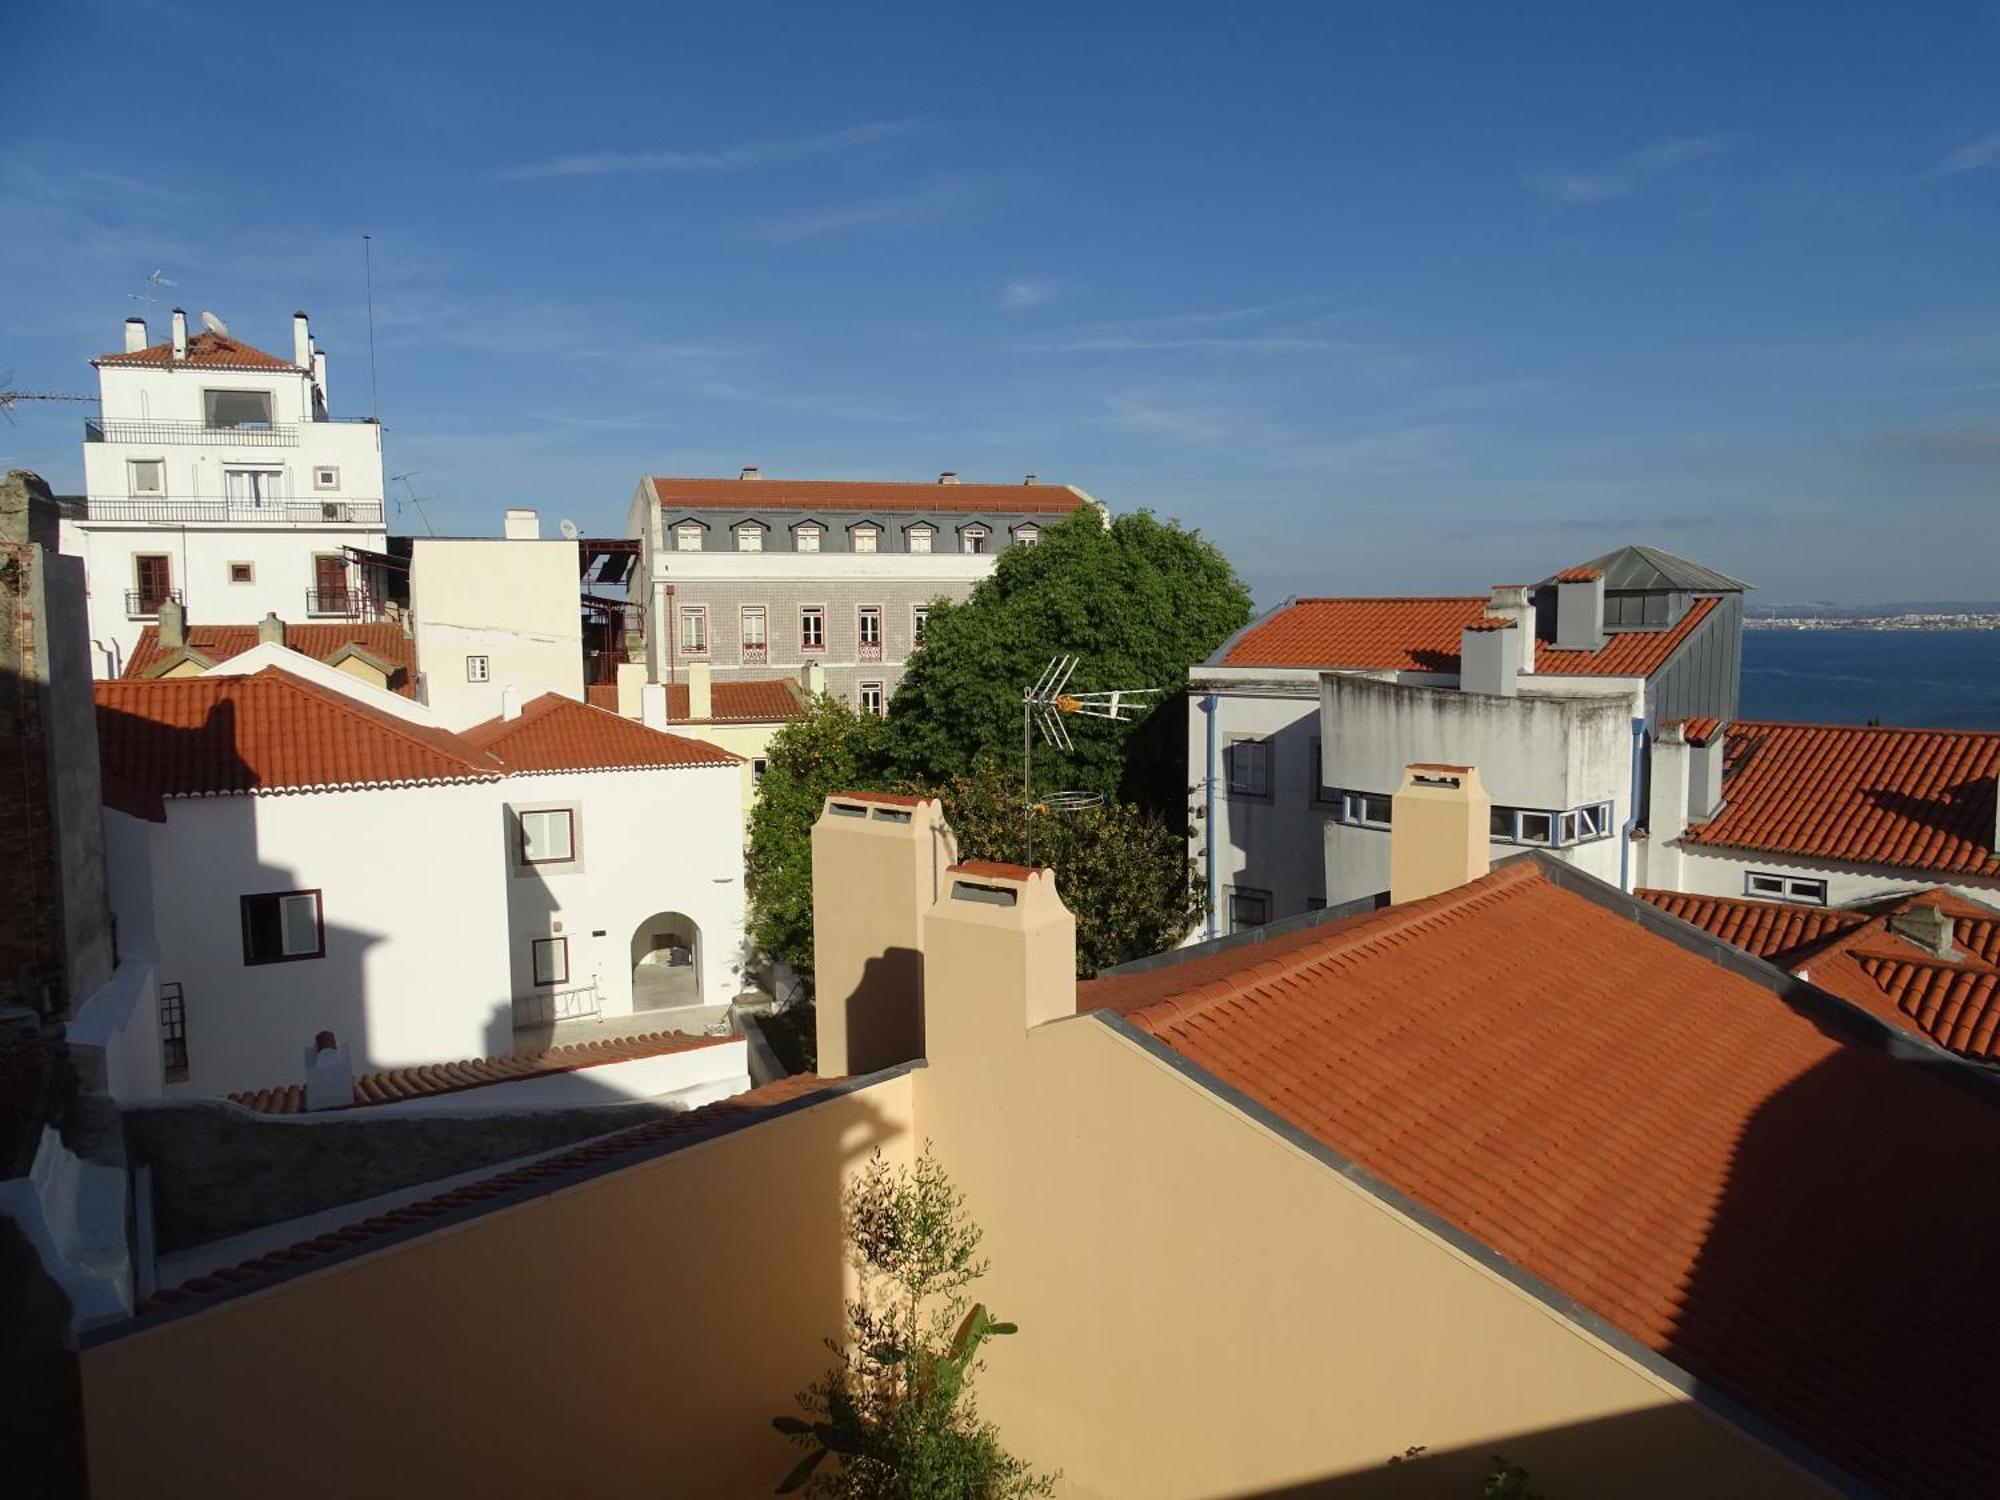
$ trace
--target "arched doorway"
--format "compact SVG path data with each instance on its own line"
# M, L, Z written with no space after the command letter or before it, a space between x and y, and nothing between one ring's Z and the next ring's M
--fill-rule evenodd
M633 1009L637 1011L702 1005L700 929L692 919L678 912L662 912L649 917L635 928L631 943Z

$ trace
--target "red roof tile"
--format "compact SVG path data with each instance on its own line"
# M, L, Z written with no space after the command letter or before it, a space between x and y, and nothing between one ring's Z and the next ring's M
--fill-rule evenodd
M686 683L667 684L669 722L745 723L762 722L787 722L799 716L804 706L802 692L792 677L765 679L713 680L711 687L711 714L708 719L698 721L688 718L688 691Z
M178 362L172 358L172 341L150 346L138 351L102 355L91 361L94 366L136 366L170 368L200 368L305 373L289 361L267 353L226 335L206 331L192 335L187 341L186 357Z
M1720 603L1714 596L1696 599L1684 616L1669 629L1658 631L1627 631L1608 635L1605 645L1594 651L1558 650L1544 642L1537 645L1534 671L1540 674L1647 677L1658 671Z
M388 687L402 696L415 698L414 647L411 638L397 623L374 622L286 624L285 646L326 663L348 644L356 645L394 667ZM186 632L187 646L218 665L258 645L258 628L255 624L188 625ZM127 679L145 678L150 667L172 654L160 646L157 627L144 626L121 675Z
M1554 576L1554 582L1559 584L1593 582L1602 577L1601 571L1587 564L1563 569Z
M1007 879L1024 882L1032 879L1036 872L1034 868L1019 864L986 860L964 860L947 867L947 872L982 877Z
M733 765L741 758L712 744L655 730L612 712L550 692L530 701L515 719L495 718L462 731L461 737L468 745L496 756L509 773Z
M1709 896L1642 888L1634 894L1670 914L1780 967L1791 967L1805 960L1827 943L1866 924L1867 914L1838 909Z
M831 794L836 800L849 801L913 808L937 799L924 796L873 791L842 791Z
M460 1092L493 1084L567 1073L584 1069L730 1044L740 1038L695 1036L672 1032L660 1032L497 1056L379 1071L355 1077L355 1106L375 1105ZM297 1114L305 1112L305 1089L298 1083L272 1088L230 1094L230 1101L264 1114Z
M1723 809L1707 822L1685 830L1683 842L1791 854L1852 864L1988 877L2000 876L2000 857L1995 854L1996 778L2000 778L2000 733L1738 721L1728 727Z
M616 713L618 709L618 690L615 684L587 684L585 690L585 701L592 706Z
M1990 1351L2000 1342L2000 1302L1982 1295L2000 1233L2000 1200L1981 1188L2000 1174L2000 1118L1992 1105L1794 1008L1777 994L1554 882L1525 858L1439 898L1316 926L1228 952L1079 986L1081 1005L1110 1004L1177 1053L1680 1368L1884 1491L1927 1495L2000 1493L2000 1429L1990 1420L2000 1382ZM1970 1288L1970 1295L1898 1294L1911 1275L1929 1289Z
M667 510L726 509L906 512L1069 513L1088 501L1070 485L951 484L812 480L653 477L649 480L659 503Z
M120 810L157 819L161 797L499 779L501 764L445 731L414 724L272 667L249 677L202 677L95 683L100 755L109 792L132 800Z
M1488 633L1508 629L1518 628L1518 621L1512 618L1488 615L1468 623L1464 628L1478 633Z
M1693 717L1664 721L1668 724L1679 725L1682 729L1687 744L1695 746L1706 746L1723 727L1722 720L1714 717Z

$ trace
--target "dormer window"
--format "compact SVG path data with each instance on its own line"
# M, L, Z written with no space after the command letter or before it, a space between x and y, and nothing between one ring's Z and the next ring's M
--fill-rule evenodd
M934 527L920 524L910 527L907 534L909 550L912 554L930 554L933 548Z
M986 552L989 536L987 528L975 525L966 527L961 530L961 551L967 554L982 554Z
M676 550L687 551L701 551L703 544L703 527L697 523L683 523L676 527Z
M1603 622L1607 627L1626 628L1665 628L1669 623L1670 595L1663 591L1606 591Z
M1032 545L1039 541L1039 528L1031 523L1018 528L1015 533L1016 541L1023 545Z
M870 554L878 552L879 529L872 525L860 525L853 528L851 535L853 552Z
M819 553L821 549L822 528L816 524L802 524L795 529L795 551L802 553Z
M744 524L735 530L736 548L739 552L762 552L763 528L755 524Z

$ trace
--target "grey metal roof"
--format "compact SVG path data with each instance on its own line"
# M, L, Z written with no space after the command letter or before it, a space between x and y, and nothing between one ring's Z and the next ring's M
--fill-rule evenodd
M1746 591L1752 586L1740 580L1658 548L1631 544L1582 564L1602 573L1607 590L1673 590L1705 593Z

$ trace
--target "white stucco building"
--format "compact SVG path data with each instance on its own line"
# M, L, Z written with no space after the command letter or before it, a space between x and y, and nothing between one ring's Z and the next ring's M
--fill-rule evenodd
M181 1039L167 1092L211 1096L293 1083L317 1034L334 1032L357 1073L487 1056L542 1043L552 1022L652 1011L671 1029L675 1011L732 1000L741 988L744 919L739 766L734 756L553 694L460 735L418 722L413 703L389 712L380 688L304 679L270 667L255 673L98 684L98 710L112 900L122 939L150 953L161 984L163 1034Z
M273 612L281 619L365 618L374 612L345 548L378 548L384 535L384 482L379 427L371 420L341 421L329 415L326 353L314 345L306 313L295 313L289 358L270 354L217 330L189 332L185 312L174 310L168 340L150 345L144 320L128 319L123 350L96 358L102 415L85 425L83 514L64 519L62 549L85 560L95 673L102 678L119 676L140 631L167 598L179 600L193 619L251 622Z

